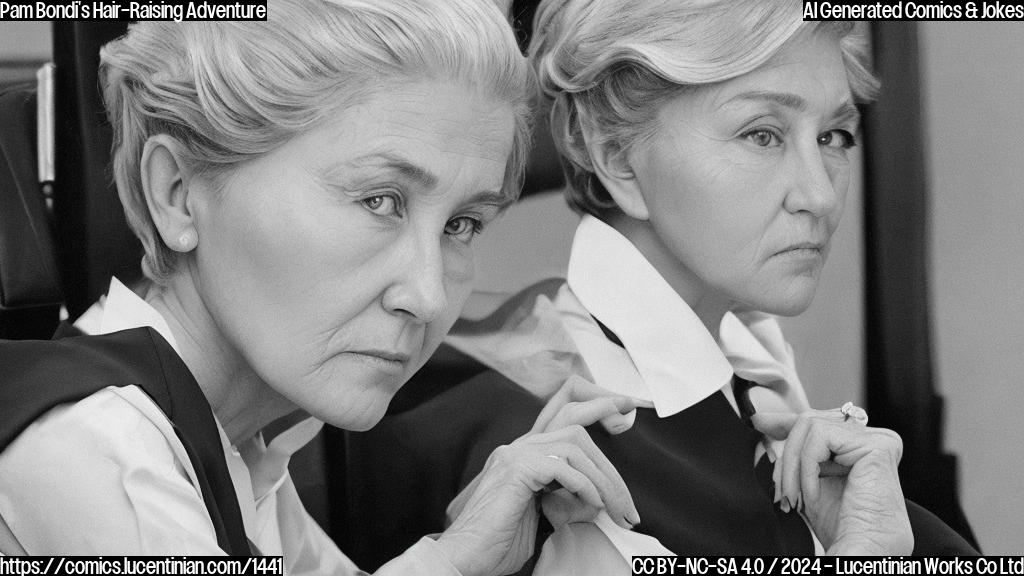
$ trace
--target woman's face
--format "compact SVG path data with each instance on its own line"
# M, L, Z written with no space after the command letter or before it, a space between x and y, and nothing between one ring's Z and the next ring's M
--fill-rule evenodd
M270 153L238 167L223 186L188 195L199 239L190 273L203 303L227 342L270 388L297 406L339 427L357 430L368 429L381 418L392 396L435 350L457 316L469 292L474 275L473 238L480 226L495 218L506 201L499 193L512 144L513 116L510 107L444 83L412 83L380 91Z
M829 248L829 239L839 222L850 177L849 148L859 123L837 41L805 32L792 40L765 65L740 77L680 94L659 109L657 134L631 151L629 159L646 207L663 265L658 269L690 304L704 300L727 302L729 307L746 307L784 315L799 314L810 304ZM658 267L657 255L651 261Z

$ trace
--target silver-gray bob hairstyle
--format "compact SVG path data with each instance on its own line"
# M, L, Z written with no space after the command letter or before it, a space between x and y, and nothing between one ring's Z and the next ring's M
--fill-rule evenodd
M866 66L866 41L860 29L849 22L803 23L801 0L543 0L536 14L530 57L545 95L552 99L551 130L568 182L566 197L572 209L604 218L618 209L595 174L584 139L584 125L589 135L627 147L653 133L653 120L661 104L689 87L724 81L754 70L770 59L789 40L810 25L835 36L839 41L853 95L863 102L872 98L879 85Z
M129 224L144 245L143 272L156 283L164 282L177 261L157 232L142 192L140 162L145 142L153 135L168 134L180 141L190 170L216 179L233 166L273 150L295 136L320 124L325 115L394 83L428 79L450 81L511 106L515 116L514 146L506 168L504 192L511 197L518 195L529 147L531 101L536 91L532 73L516 43L511 27L493 0L270 0L266 22L145 22L134 25L124 37L105 46L101 52L101 76L108 115L113 128L113 173Z

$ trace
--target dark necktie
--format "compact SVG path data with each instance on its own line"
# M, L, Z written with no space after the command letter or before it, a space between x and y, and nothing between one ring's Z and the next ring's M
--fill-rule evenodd
M788 555L814 555L814 547L807 527L801 517L795 513L784 513L778 505L771 504L777 523L771 531L774 541L772 545L776 553ZM758 384L734 375L733 380L734 393L741 420L753 429L751 418L756 411L749 397L750 390ZM764 454L754 466L755 477L767 500L766 505L774 500L774 483L773 479L774 463ZM617 335L595 317L592 316L608 340L619 346L625 348Z
M741 420L753 429L751 418L756 411L749 396L750 390L758 384L734 374L733 381L733 390ZM760 458L755 467L755 473L759 483L769 498L774 498L773 464L765 454ZM620 347L624 347L620 339L608 327L595 317L591 315L600 328L607 339Z
M733 376L733 388L735 397L741 418L745 423L752 426L751 418L756 411L749 397L749 391L758 384L756 384L737 375Z
M737 375L733 376L733 390L741 420L749 426L753 427L751 418L756 411L749 397L750 390L758 385ZM755 466L755 473L759 483L769 498L774 498L773 464L764 453Z
M801 517L795 513L786 513L775 503L774 510L781 529L779 533L780 543L787 554L801 553L807 555L808 530ZM734 375L733 382L734 394L741 419L749 426L753 427L751 418L756 411L749 397L750 390L758 384ZM758 482L770 500L774 500L775 486L773 478L774 466L767 453L762 455L755 466L754 471Z

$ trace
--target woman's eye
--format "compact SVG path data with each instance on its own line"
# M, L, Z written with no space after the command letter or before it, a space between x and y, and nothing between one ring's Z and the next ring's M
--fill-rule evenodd
M837 129L819 135L817 140L819 145L839 149L848 149L854 147L856 143L855 137L849 131Z
M781 144L781 139L772 131L765 129L755 129L744 134L743 136L759 147L766 147L777 146Z
M379 195L366 198L361 201L364 206L370 211L376 214L384 216L395 214L398 207L397 200L392 196Z
M473 236L482 232L483 228L483 223L478 219L466 216L451 219L446 225L444 233L464 242L469 242Z

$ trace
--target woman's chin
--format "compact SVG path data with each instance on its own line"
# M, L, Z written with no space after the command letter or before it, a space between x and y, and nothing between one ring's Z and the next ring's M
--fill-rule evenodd
M792 317L800 315L808 309L813 301L816 289L816 283L812 286L806 286L802 287L798 290L787 293L775 298L768 298L764 299L756 305L749 307L751 308L774 315L786 317Z
M764 310L764 311L777 316L786 317L795 317L801 315L809 307L810 301L807 304L798 306L794 305L785 306L772 310Z
M386 398L378 397L369 402L360 402L355 405L346 405L343 412L328 409L316 411L312 414L326 423L338 428L355 432L361 432L369 430L379 423L385 415L393 394L389 394Z

